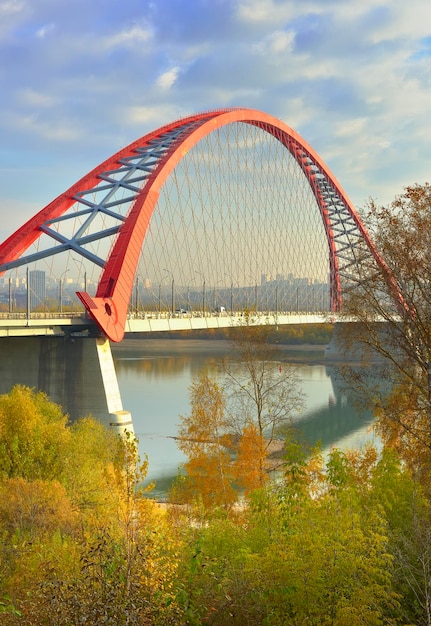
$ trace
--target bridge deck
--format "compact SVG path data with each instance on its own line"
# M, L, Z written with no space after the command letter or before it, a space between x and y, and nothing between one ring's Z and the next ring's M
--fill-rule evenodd
M0 337L15 336L22 336L63 335L88 332L98 334L97 325L83 313L69 314L55 314L33 313L30 316L23 314L0 315ZM167 314L151 313L137 316L130 315L126 322L125 333L136 333L193 330L224 328L243 325L245 321L244 315L236 312L231 315L227 313L205 315L194 313L177 314L173 315ZM251 315L250 320L253 325L261 325L268 324L273 325L327 323L329 318L327 313L317 314L305 313L285 313L279 314L259 312Z

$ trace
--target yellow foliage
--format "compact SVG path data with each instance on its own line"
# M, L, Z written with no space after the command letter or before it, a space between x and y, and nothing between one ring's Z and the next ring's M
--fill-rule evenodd
M3 529L7 529L11 533L17 530L29 532L33 534L60 529L70 529L77 520L77 513L73 508L65 489L58 481L54 480L49 482L40 480L28 481L23 478L13 478L0 481L0 524Z

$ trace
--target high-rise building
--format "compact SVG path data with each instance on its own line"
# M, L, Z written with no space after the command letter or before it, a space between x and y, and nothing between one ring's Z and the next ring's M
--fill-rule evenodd
M29 291L29 295L30 309L33 310L37 308L45 305L46 297L46 285L45 272L40 270L29 271L29 283L28 287Z

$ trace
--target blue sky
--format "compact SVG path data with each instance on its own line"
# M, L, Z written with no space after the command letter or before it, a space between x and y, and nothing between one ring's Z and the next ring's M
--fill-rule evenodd
M133 140L174 119L203 110L235 106L253 107L274 115L299 132L329 166L355 205L362 208L370 197L385 205L409 184L430 181L431 143L431 4L426 0L254 0L0 0L0 182L1 240L97 164Z

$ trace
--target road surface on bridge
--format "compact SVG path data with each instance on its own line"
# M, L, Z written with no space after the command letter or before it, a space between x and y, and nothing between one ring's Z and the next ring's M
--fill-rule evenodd
M29 317L24 314L14 314L10 316L0 316L0 337L51 336L79 334L96 335L100 333L97 324L84 313L69 315L33 313ZM134 333L171 332L180 331L225 328L242 326L247 322L243 313L238 312L231 315L227 313L215 315L189 314L178 314L173 316L169 314L150 313L138 316L129 314L125 327L125 334ZM327 313L318 314L300 313L279 314L259 312L250 316L247 323L253 325L270 325L275 326L305 324L315 324L328 323L330 319Z

